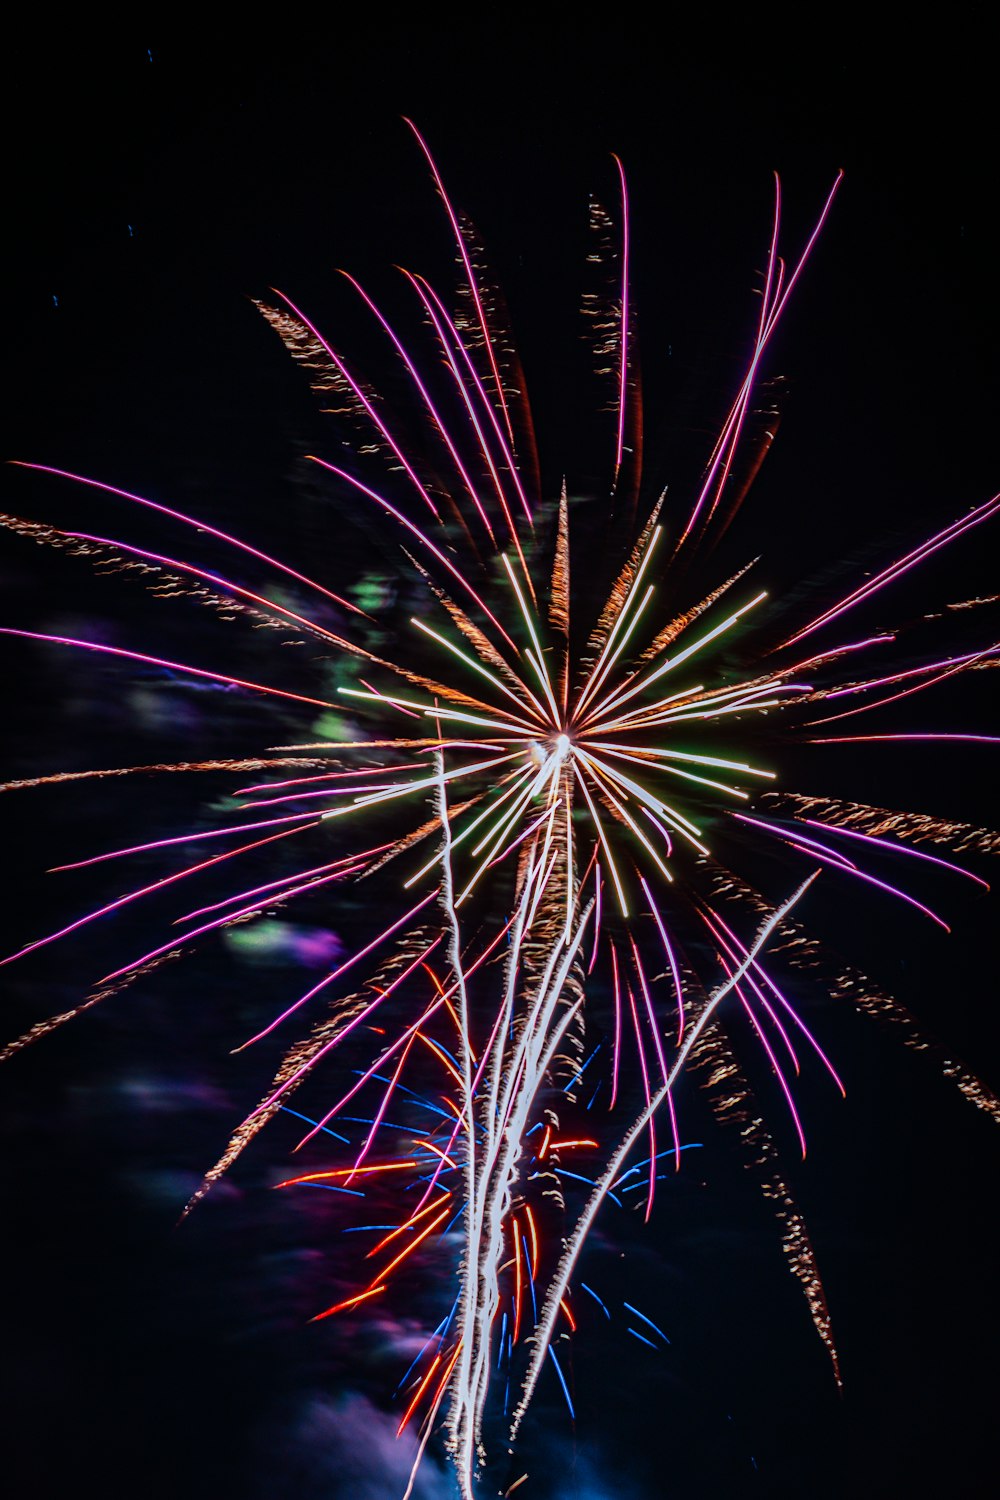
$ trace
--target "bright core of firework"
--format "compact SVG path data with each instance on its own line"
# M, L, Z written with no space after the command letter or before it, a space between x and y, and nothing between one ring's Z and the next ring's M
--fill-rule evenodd
M651 523L619 577L577 673L569 656L569 543L564 494L551 580L550 632L553 620L564 623L548 644L527 570L521 575L507 554L500 555L524 642L519 648L509 633L494 641L457 605L448 600L449 614L473 652L418 618L411 623L446 654L442 681L431 681L389 661L379 663L431 691L433 702L385 689L342 687L338 692L384 713L386 707L435 722L436 736L391 742L396 749L444 750L455 764L444 779L458 787L488 779L488 790L475 791L452 835L451 851L462 849L468 864L457 903L466 901L484 874L523 841L528 814L548 846L559 840L570 872L575 868L574 807L581 800L623 918L629 916L629 897L612 845L611 826L623 827L668 882L675 840L705 856L702 831L671 787L704 789L723 798L748 801L744 785L773 779L775 772L744 761L683 747L683 733L781 706L810 689L792 680L794 664L740 683L713 688L692 679L696 665L767 596L760 591L706 629L691 631L684 617L663 623L650 644L655 586L647 581L663 528ZM346 787L353 800L324 817L339 817L412 795L426 797L434 778L419 769L369 793ZM455 661L480 683L476 696L453 685ZM436 854L405 882L410 887L437 867ZM713 605L725 590L716 590L694 613ZM565 882L568 923L574 881Z

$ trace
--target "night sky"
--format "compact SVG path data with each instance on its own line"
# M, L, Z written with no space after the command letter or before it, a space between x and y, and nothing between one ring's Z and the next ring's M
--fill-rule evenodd
M377 582L393 564L319 495L302 457L328 439L304 381L249 301L277 285L362 350L366 333L332 276L339 265L387 288L395 261L448 272L447 228L401 114L413 116L433 147L453 195L473 217L507 298L534 404L544 485L592 482L576 317L588 190L611 196L613 150L630 175L649 474L666 483L710 426L747 344L770 223L773 169L782 173L788 243L801 244L839 167L847 176L768 365L785 382L780 435L747 507L733 556L764 554L778 587L830 584L876 567L996 491L1000 316L996 271L996 137L983 35L907 36L890 49L830 22L822 56L757 35L655 43L620 12L592 32L506 13L459 28L389 11L340 29L243 32L218 40L156 26L14 49L6 66L5 457L65 467L208 516L334 580L363 570ZM395 1500L409 1464L383 1411L402 1368L345 1323L307 1324L321 1302L334 1215L269 1192L298 1136L280 1119L199 1212L175 1228L184 1200L266 1086L274 1058L229 1052L299 977L282 950L250 962L221 943L50 1037L0 1070L7 1244L4 1457L12 1495L44 1499L85 1483L106 1495L266 1500ZM820 1001L811 1016L849 1086L845 1102L814 1073L799 1092L811 1149L801 1164L785 1121L773 1123L822 1268L846 1385L839 1395L798 1289L784 1270L774 1223L726 1136L711 1133L649 1225L602 1217L587 1270L612 1299L636 1301L672 1339L655 1354L595 1315L575 1342L576 1426L545 1384L524 1444L525 1500L753 1500L982 1493L994 1470L998 1128L891 1031ZM158 692L117 667L7 640L4 777L189 757L274 744L273 719L235 700ZM997 1087L995 897L938 887L952 936L832 886L807 914L825 940L901 1000L935 1040ZM5 795L7 951L72 917L109 886L45 869L183 822L197 796L174 778ZM5 532L0 550L4 625L117 640L208 663L222 626ZM814 770L815 788L985 824L996 821L992 746L860 749ZM154 910L5 970L5 1038L82 998L89 983L158 932ZM995 588L996 527L962 543L887 602L876 624ZM6 469L4 511L95 530L114 512L63 481ZM899 727L990 732L991 672L919 697ZM311 964L364 928L364 912L348 908L330 937L313 926ZM966 619L966 649L997 639L996 613ZM270 656L256 647L227 661L265 674ZM429 1461L422 1500L452 1494ZM165 535L143 521L131 535L154 547Z

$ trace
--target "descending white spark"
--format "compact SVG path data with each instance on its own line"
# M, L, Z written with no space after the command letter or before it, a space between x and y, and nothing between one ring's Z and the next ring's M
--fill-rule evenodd
M626 1134L597 1183L568 1243L547 1292L546 1300L533 1336L534 1350L510 1430L511 1440L515 1437L533 1393L552 1335L561 1300L565 1295L574 1266L589 1229L604 1199L620 1173L628 1154L646 1125L670 1094L695 1044L713 1018L720 1004L749 970L773 932L796 905L816 878L818 871L808 878L762 925L740 964L712 994L678 1050L667 1078Z

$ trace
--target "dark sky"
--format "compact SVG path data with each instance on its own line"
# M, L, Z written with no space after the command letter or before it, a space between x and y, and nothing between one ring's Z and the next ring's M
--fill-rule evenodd
M157 26L15 48L6 62L5 456L62 466L205 512L285 551L341 567L353 544L301 494L299 456L318 440L308 393L248 301L277 284L328 321L341 313L331 271L342 264L386 286L393 261L447 265L447 238L424 170L398 116L411 114L430 140L454 195L475 219L507 296L534 398L544 482L586 477L572 346L587 190L610 192L609 151L624 159L632 190L649 465L665 481L690 424L716 417L717 379L745 347L750 292L767 243L773 169L783 176L789 243L801 243L838 168L845 185L770 362L788 381L782 429L739 542L790 582L843 556L863 570L987 498L997 486L1000 308L995 271L996 138L985 36L975 28L877 41L828 13L819 45L793 35L654 37L624 9L587 31L569 13L546 26L515 11L471 23L383 11L322 30L243 29L221 39ZM266 1064L233 1062L227 1051L290 971L245 975L209 958L194 1005L182 982L124 1000L42 1044L2 1072L11 1326L4 1448L16 1495L55 1496L85 1478L109 1496L378 1497L401 1494L377 1401L400 1374L391 1361L308 1328L328 1224L265 1193L294 1136L279 1129L239 1180L176 1232L178 1207L240 1113L259 1097ZM997 1129L894 1035L826 1008L825 1033L850 1086L846 1103L808 1084L809 1163L792 1172L823 1270L846 1382L838 1396L768 1219L725 1142L710 1148L646 1235L609 1225L594 1254L607 1288L657 1312L674 1342L654 1358L596 1322L579 1342L575 1431L549 1391L540 1404L553 1436L527 1438L543 1500L824 1497L979 1492L990 1481L997 1299L993 1264ZM820 924L845 956L871 969L952 1053L996 1085L994 905L955 895L950 939L835 894ZM226 753L241 725L238 707L214 725L160 708L129 727L106 674L10 644L9 775L182 754L192 727ZM67 854L126 842L136 824L184 817L180 789L144 786L26 794L8 810L9 947L79 910L89 886L53 888L42 872ZM2 545L3 623L71 633L81 621L130 622L130 596L17 538ZM869 799L989 824L996 814L987 746L865 760ZM77 999L119 941L102 936L11 978L11 1034ZM902 605L963 598L987 585L996 531L933 569ZM4 509L81 526L78 492L9 470ZM911 726L989 730L983 672L971 687L921 707Z

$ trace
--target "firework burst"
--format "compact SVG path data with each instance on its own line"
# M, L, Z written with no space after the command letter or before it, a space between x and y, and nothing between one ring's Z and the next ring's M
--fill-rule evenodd
M624 167L615 158L616 210L592 204L593 264L608 274L585 304L598 373L607 387L608 497L602 543L581 559L570 492L547 500L538 481L530 410L498 293L488 282L473 229L452 204L427 145L413 128L453 233L460 287L453 298L404 270L419 322L417 352L353 276L346 278L403 383L406 413L397 413L298 306L281 294L257 304L336 419L341 447L312 461L342 504L380 521L403 550L414 614L386 648L376 603L327 584L192 514L79 475L62 475L180 530L197 529L236 562L226 573L113 537L4 517L10 529L324 655L310 692L277 673L264 682L116 644L9 629L6 634L61 644L321 717L322 735L246 757L51 775L10 787L150 772L268 774L233 791L239 819L98 853L67 868L90 867L170 848L190 861L26 943L10 963L163 890L265 847L309 849L290 871L188 910L143 953L117 961L79 1007L34 1026L13 1051L207 939L297 901L328 902L334 885L354 883L386 921L241 1044L299 1027L264 1098L239 1127L191 1203L200 1198L319 1068L336 1096L312 1112L301 1144L318 1151L343 1128L344 1158L288 1178L282 1187L333 1190L362 1203L392 1191L394 1221L375 1226L356 1282L315 1317L350 1316L400 1294L417 1265L453 1268L458 1293L403 1378L399 1430L420 1426L419 1452L442 1431L467 1500L503 1426L515 1435L547 1362L572 1409L569 1374L580 1251L604 1200L638 1192L648 1220L661 1178L683 1163L682 1081L696 1065L719 1116L738 1118L837 1379L838 1356L811 1245L723 1023L738 1015L754 1035L803 1153L806 1138L792 1086L809 1051L839 1089L836 1068L790 998L797 971L827 966L828 983L863 1009L910 1022L860 974L835 969L792 913L817 878L849 881L943 929L947 918L894 875L895 866L985 886L945 852L993 853L996 836L952 821L790 791L782 774L789 746L914 738L879 728L878 709L998 661L996 646L887 666L896 630L851 629L871 599L996 515L995 498L936 531L814 612L770 597L755 558L729 576L713 574L712 547L731 524L774 434L757 394L766 354L834 200L835 183L797 260L782 258L778 189L748 361L695 491L681 504L644 500L640 390L630 299L630 223ZM748 848L779 851L792 875L782 900L767 900L741 872ZM941 1064L976 1105L1000 1117L996 1098L951 1058ZM276 580L266 591L240 582L245 558ZM615 558L608 587L596 592L608 557ZM402 436L417 419L423 440Z

